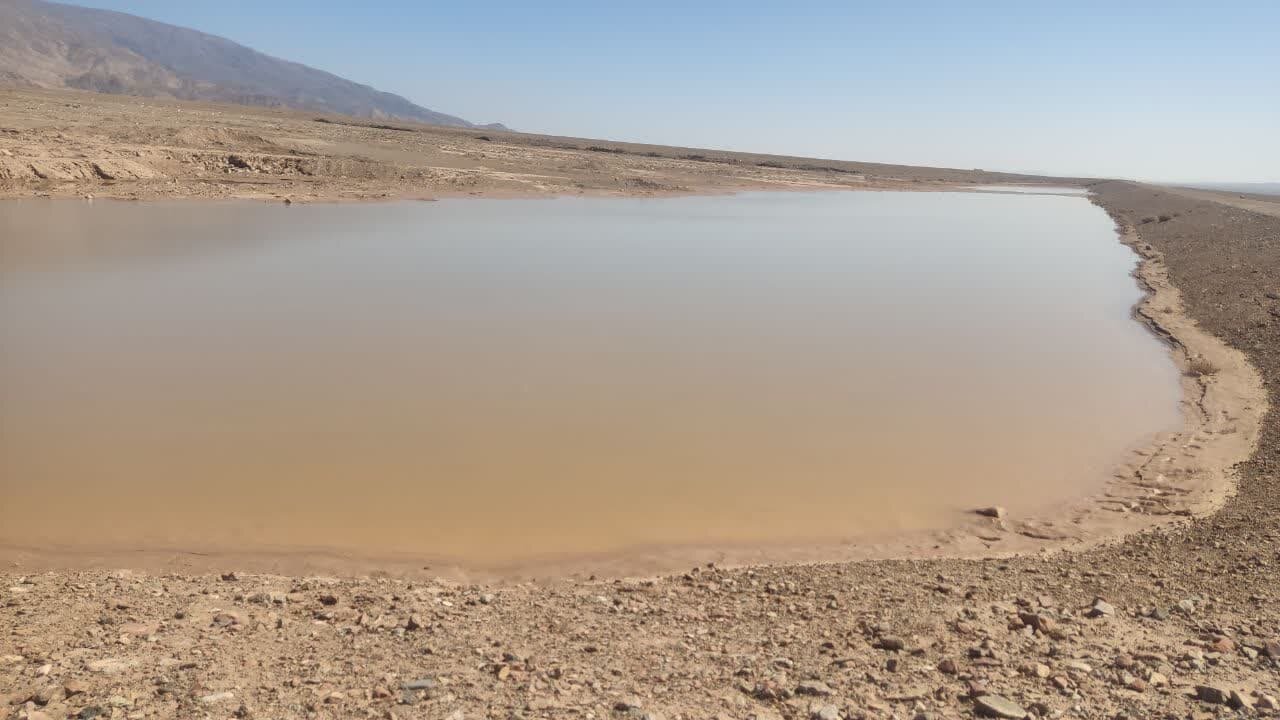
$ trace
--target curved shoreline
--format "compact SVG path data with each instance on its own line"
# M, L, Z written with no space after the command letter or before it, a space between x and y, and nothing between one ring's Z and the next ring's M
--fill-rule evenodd
M1101 486L1061 506L1018 517L990 518L971 514L958 517L956 526L942 529L852 536L844 541L830 540L635 547L600 553L525 558L498 565L483 565L420 553L385 553L312 548L59 548L0 545L0 560L33 569L126 567L173 572L203 572L231 568L288 575L314 573L358 576L374 572L472 582L504 583L532 579L597 576L614 577L655 576L709 563L727 567L835 563L872 560L1005 558L1032 553L1080 550L1121 541L1129 535L1211 514L1237 490L1232 467L1254 453L1267 401L1260 375L1242 354L1198 327L1187 314L1178 290L1171 284L1160 254L1120 218L1116 219L1118 239L1139 257L1133 274L1145 293L1132 310L1133 317L1168 345L1172 360L1181 372L1181 429L1160 434L1127 456ZM1206 358L1218 371L1201 377L1187 372L1193 358Z

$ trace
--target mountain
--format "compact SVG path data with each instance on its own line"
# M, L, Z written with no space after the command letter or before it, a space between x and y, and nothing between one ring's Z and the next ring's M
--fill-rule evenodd
M0 83L56 88L65 87L109 93L292 108L362 117L407 120L447 126L479 127L465 120L421 107L405 99L302 64L274 58L223 38L122 13L36 0L0 0Z

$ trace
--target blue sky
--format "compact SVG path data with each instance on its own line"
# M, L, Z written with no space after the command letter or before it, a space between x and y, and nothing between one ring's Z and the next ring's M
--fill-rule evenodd
M406 96L419 104L480 122L496 121L533 132L889 162L1182 181L1280 181L1280 0L1203 2L1045 1L829 2L512 1L306 0L79 0L78 4L115 9L222 35L264 52L311 65Z

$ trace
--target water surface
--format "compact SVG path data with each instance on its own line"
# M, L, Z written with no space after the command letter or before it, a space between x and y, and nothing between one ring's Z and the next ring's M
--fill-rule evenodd
M0 483L5 508L0 543L34 546L212 549L313 548L451 556L472 564L508 563L539 554L608 552L649 545L819 541L946 526L974 505L1003 504L1018 512L1047 508L1095 488L1126 449L1177 423L1177 376L1165 349L1129 317L1139 292L1129 273L1135 262L1104 213L1079 197L877 192L662 199L469 200L413 204L312 206L16 202L0 204Z

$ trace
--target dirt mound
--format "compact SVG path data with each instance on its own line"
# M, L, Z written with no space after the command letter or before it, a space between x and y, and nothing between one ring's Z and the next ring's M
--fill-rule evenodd
M261 135L241 130L213 127L182 127L168 140L174 146L197 148L222 147L240 150L279 151L280 146Z

